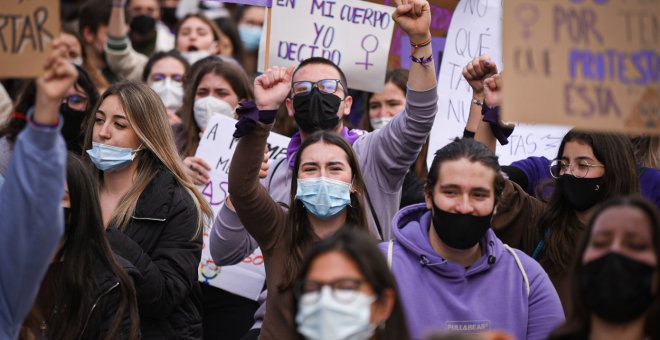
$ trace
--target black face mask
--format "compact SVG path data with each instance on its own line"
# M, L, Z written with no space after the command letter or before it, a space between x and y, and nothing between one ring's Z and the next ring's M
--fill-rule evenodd
M577 178L571 175L565 174L558 179L559 184L565 194L565 198L571 207L580 212L589 209L601 201L604 191L602 187L604 177L590 178Z
M167 25L171 27L175 26L178 21L177 17L176 16L176 7L161 7L161 21L165 23Z
M81 138L83 134L82 123L85 117L86 113L85 111L80 111L72 109L66 104L62 104L60 107L60 112L62 115L64 120L61 132L68 146L77 144L81 142ZM69 151L72 149L68 147Z
M335 128L339 123L339 119L337 112L342 101L337 95L320 92L317 88L313 88L310 94L304 95L297 95L293 97L294 118L301 131L308 133L312 133L319 130L330 130Z
M584 265L581 278L581 292L587 307L598 316L611 323L625 323L638 318L646 311L653 302L653 298L651 294L651 287L654 270L652 266L632 259L617 253L612 252Z
M150 16L141 15L135 17L131 20L130 27L131 32L136 33L142 35L147 35L155 30L156 20Z
M451 248L458 249L468 249L476 245L482 239L486 232L490 227L492 213L485 216L476 216L465 214L455 214L444 211L438 208L434 204L432 217L434 229L442 241Z

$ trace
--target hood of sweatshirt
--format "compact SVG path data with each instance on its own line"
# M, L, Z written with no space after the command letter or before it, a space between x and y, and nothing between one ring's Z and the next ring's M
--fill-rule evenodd
M438 275L448 278L461 279L487 271L496 264L504 248L502 243L495 235L492 229L488 230L480 242L482 255L477 261L467 268L442 258L431 245L429 237L429 229L432 219L431 212L424 203L420 203L406 207L398 212L393 219L392 228L393 236L405 251L419 260L420 270L427 269L432 271Z

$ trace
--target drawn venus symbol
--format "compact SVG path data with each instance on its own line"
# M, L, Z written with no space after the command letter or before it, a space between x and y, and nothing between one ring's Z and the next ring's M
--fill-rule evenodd
M540 15L538 7L532 4L520 4L516 9L516 18L520 24L524 27L523 34L524 39L531 39L532 33L530 27L537 23Z
M369 66L373 66L374 64L369 62L369 54L374 52L378 49L379 43L378 39L375 35L369 34L362 39L361 45L362 49L366 52L365 55L365 62L356 62L357 65L364 65L364 69L367 70ZM370 46L374 46L371 49Z

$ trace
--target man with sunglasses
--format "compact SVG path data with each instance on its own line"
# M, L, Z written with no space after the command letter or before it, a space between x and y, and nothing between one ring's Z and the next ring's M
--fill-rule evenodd
M432 57L430 26L431 13L428 2L424 0L398 0L394 19L409 36L413 46L406 109L382 129L369 133L359 130L350 130L343 125L343 118L350 113L354 98L347 95L348 85L343 71L331 61L321 58L311 58L302 62L295 70L275 67L266 71L255 84L256 105L261 110L276 110L284 100L288 113L297 123L299 130L292 138L287 151L287 158L270 166L268 176L261 181L275 200L288 203L295 155L303 140L312 133L319 130L333 130L352 144L360 162L361 171L364 175L370 227L374 236L384 240L391 239L390 223L399 206L402 184L409 167L415 160L431 129L437 109L436 77ZM239 263L258 246L244 228L235 213L229 198L216 217L210 237L210 251L217 265L229 265Z

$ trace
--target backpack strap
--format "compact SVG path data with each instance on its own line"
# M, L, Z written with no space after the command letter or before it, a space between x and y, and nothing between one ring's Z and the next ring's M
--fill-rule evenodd
M393 269L392 268L393 252L393 240L389 240L388 243L387 263L389 270Z
M521 262L519 257L514 250L514 249L505 244L504 245L505 249L509 251L512 254L517 265L522 274L526 286L527 292L527 296L529 297L531 290L529 280L526 272Z
M380 224L372 203L370 199L370 196L365 186L365 196L371 212L373 218L376 224L377 230L379 234L378 236L379 236L381 240L385 240L382 228Z

